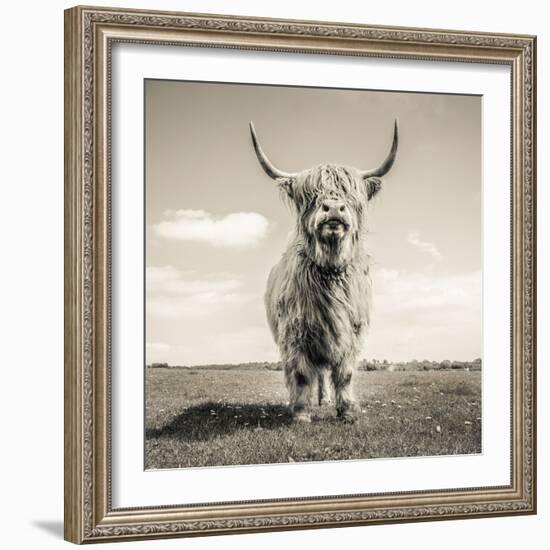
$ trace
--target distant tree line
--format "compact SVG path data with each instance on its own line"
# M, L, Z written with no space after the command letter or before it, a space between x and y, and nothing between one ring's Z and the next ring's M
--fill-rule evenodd
M471 361L443 360L442 361L420 360L414 359L410 361L391 362L387 360L379 360L375 359L371 360L364 359L359 362L359 370L366 371L401 371L456 370L465 370L480 371L482 363L481 358L477 358Z
M385 360L371 359L373 360L362 359L359 363L359 370L364 371L396 371L463 370L480 371L482 362L481 358L477 358L471 361L467 361L445 360L441 361L419 360L414 359L410 361L392 362ZM166 362L154 362L146 366L149 368L194 368L218 370L226 370L234 368L247 369L254 370L261 369L277 371L281 371L283 367L281 362L251 362L239 364L222 364L186 365L171 365Z
M233 368L248 369L253 370L257 369L278 370L282 370L282 362L270 362L264 361L262 362L252 362L237 364L212 364L190 365L172 365L166 362L154 362L146 366L149 368L194 368L218 370L227 370Z

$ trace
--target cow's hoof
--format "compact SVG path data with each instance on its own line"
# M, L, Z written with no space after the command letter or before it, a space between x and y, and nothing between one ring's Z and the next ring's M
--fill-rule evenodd
M337 415L339 419L346 423L350 423L350 424L354 423L357 419L357 414L360 408L354 403L346 407L341 409L337 409Z
M293 416L293 421L299 423L311 423L311 414L306 412L301 411L303 412L294 413Z
M333 402L332 399L328 398L324 398L319 401L319 406L328 406L332 405Z
M354 413L350 411L347 411L340 414L338 414L338 418L343 422L349 424L353 424L355 423L357 419Z

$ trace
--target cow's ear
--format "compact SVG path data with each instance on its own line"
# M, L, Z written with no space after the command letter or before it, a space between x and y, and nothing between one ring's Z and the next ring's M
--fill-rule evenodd
M294 178L279 178L278 181L279 188L286 194L289 198L294 199L293 186L294 182Z
M377 177L368 177L365 181L367 188L367 195L369 200L375 196L381 188L382 184L382 180Z

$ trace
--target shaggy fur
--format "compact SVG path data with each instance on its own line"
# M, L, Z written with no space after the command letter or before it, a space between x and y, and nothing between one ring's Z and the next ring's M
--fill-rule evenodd
M282 178L277 181L296 211L297 217L294 235L282 258L274 267L269 276L265 298L266 311L270 327L281 354L293 414L296 420L310 421L314 389L317 384L319 403L331 397L329 386L333 385L337 414L345 420L353 420L353 413L356 408L352 387L356 363L363 339L369 324L371 289L368 255L365 248L365 218L367 203L380 187L380 180L376 178L363 179L355 169L327 164L303 172L292 178Z

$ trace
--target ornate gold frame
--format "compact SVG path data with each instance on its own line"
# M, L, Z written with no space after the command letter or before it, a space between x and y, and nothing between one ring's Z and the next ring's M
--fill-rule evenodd
M535 383L536 311L535 66L536 38L532 36L370 26L348 24L99 8L77 7L65 11L65 498L65 538L75 543L248 532L536 513ZM110 497L110 420L109 247L110 55L113 42L130 42L385 57L505 64L512 70L512 266L512 481L509 486L393 494L360 495L187 506L113 509Z

